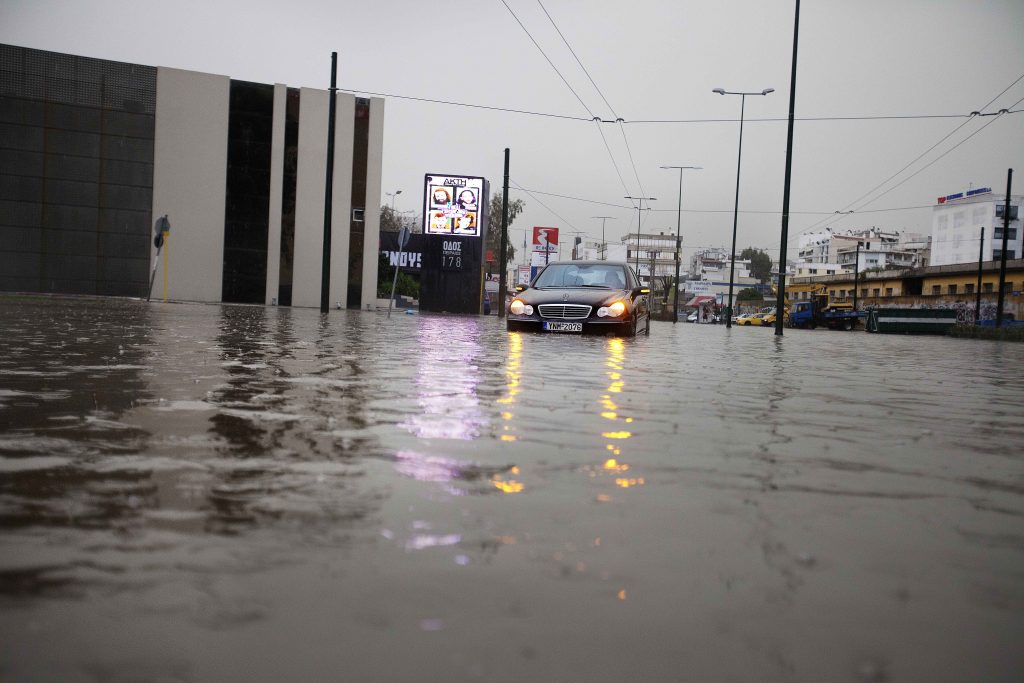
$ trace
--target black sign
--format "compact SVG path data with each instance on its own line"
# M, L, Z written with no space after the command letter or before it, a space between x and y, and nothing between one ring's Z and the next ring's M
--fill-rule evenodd
M458 240L445 239L442 244L441 257L441 269L445 271L462 271L464 262L462 249L465 242Z
M399 248L399 233L395 232L380 231L380 253L388 258L389 265L393 267L398 264L404 272L418 273L422 266L422 254L425 243L424 236L418 233L410 234L409 239L404 248Z
M421 274L420 311L477 314L481 312L483 286L482 238L476 237L426 235L426 241Z

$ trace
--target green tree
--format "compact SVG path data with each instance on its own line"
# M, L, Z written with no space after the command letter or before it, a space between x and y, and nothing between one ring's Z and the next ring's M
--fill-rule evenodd
M390 258L386 255L381 253L378 264L378 280L377 289L379 298L389 298L395 270L390 264ZM419 298L420 285L418 281L406 272L400 271L395 286L395 293L415 299Z
M763 299L761 292L754 288L750 287L751 288L745 288L739 291L736 297L738 301L758 301Z
M402 219L399 213L395 211L389 206L383 205L380 210L380 230L387 232L398 232L402 226Z
M485 245L485 249L492 249L496 260L500 259L500 255L502 224L502 196L500 192L491 196L489 206L489 222ZM525 209L525 202L521 199L510 200L508 206L508 227L511 228L515 218ZM507 243L507 263L513 263L515 250L510 238Z
M768 282L771 278L772 258L765 252L757 248L749 247L741 251L740 259L745 260L749 259L751 263L750 270L752 276L762 283Z
M671 275L669 276L664 276L662 282L663 284L662 299L666 301L671 300L673 289L675 282L675 277Z

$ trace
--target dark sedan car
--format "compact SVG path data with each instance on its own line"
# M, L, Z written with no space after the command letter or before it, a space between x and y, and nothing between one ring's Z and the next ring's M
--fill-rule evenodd
M508 308L507 330L536 330L577 333L587 332L620 334L633 337L640 329L650 334L649 290L641 285L627 263L610 261L571 261L551 263L543 269L529 287L520 285Z

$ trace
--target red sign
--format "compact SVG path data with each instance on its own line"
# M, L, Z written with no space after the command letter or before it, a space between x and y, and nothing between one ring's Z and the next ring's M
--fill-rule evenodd
M539 227L535 226L533 229L532 245L535 252L540 251L557 252L558 248L558 237L559 229L554 227Z
M488 249L487 251L486 249L485 260L487 262L493 262L494 260L494 254L492 249Z

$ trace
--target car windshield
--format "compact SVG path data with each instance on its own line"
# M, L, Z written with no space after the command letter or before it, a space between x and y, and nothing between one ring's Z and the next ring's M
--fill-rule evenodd
M622 266L597 264L591 265L570 264L551 264L540 275L533 286L541 288L593 287L615 289L625 289L625 276Z

